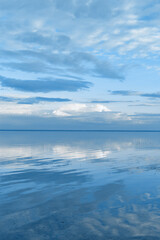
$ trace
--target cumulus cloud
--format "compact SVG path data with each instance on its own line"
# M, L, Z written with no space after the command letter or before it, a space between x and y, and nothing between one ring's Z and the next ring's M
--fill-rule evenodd
M88 104L76 103L72 103L74 104L69 104L62 106L56 110L53 111L53 114L56 116L68 117L69 116L80 115L86 113L99 113L112 111L110 109L105 106L101 104Z

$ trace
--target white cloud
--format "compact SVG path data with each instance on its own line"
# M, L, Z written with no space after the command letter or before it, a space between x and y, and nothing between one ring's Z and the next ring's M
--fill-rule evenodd
M9 114L14 115L12 114L19 115L31 115L33 112L32 107L28 105L29 106L25 105L20 105L13 103L0 103L0 114L5 115L5 114Z
M71 103L73 104L68 104L61 106L56 110L53 111L53 114L57 116L63 116L61 117L69 116L80 115L86 113L95 113L110 112L111 110L104 105L100 104L89 104L75 103Z

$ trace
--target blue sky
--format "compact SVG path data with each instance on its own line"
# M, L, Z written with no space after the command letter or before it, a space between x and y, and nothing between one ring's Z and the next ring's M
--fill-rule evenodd
M159 129L160 115L160 66L159 62L160 46L160 29L159 25L160 19L160 2L148 0L143 1L133 0L48 0L11 0L0 0L0 109L0 129L144 129Z

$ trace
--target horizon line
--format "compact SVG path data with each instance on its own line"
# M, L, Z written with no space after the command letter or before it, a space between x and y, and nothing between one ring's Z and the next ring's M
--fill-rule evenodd
M32 132L30 131L37 132L39 131L44 132L160 132L160 130L126 130L128 129L124 130L106 130L108 129L100 130L93 129L89 130L85 129L79 130L80 129L73 130L69 129L64 130L60 129L59 130L51 129L52 130L46 129L0 129L0 132L6 132L4 131L9 132L9 131L11 132L16 131L23 132L21 131L28 132L26 131L30 132L28 131Z

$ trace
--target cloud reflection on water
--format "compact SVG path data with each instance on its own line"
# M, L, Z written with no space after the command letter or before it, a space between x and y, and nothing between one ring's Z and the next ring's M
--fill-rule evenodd
M9 239L13 240L18 239L85 239L127 239L159 239L160 210L159 206L160 194L160 185L158 184L160 179L159 169L160 139L159 133L110 133L43 133L45 132L38 133L25 133L3 133L0 137L0 165L1 169L0 200L0 228L2 240Z

